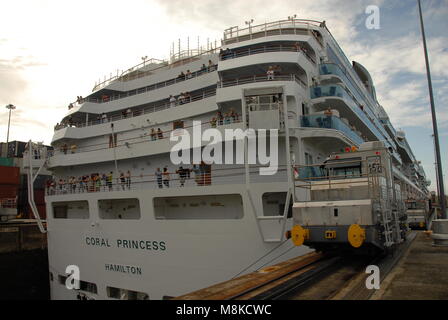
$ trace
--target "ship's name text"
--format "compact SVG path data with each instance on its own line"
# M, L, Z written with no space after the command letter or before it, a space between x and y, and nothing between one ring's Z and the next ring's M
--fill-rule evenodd
M114 242L109 240L108 238L90 237L85 237L85 243L89 246L102 247L111 248L113 243L116 248L133 249L153 251L166 251L166 243L163 241L134 240L130 240L116 239Z

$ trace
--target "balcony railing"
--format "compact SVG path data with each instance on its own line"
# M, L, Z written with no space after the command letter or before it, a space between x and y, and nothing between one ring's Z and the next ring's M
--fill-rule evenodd
M187 187L206 187L233 184L239 184L244 185L245 181L245 166L237 166L214 168L214 165L200 165L195 167L184 165L182 174L178 169L167 171L167 174L162 176L154 174L128 176L124 175L117 178L115 172L109 180L106 174L91 174L80 177L71 177L47 181L46 188L46 195L52 196L107 192L117 192L156 189L163 190L177 189ZM251 166L249 173L252 183L258 183L287 182L287 170L285 165L280 165L274 175L264 176L259 174L259 170L260 166Z
M337 85L326 85L322 86L312 87L310 93L311 99L323 97L338 97L344 99L348 104L350 108L365 124L374 134L378 140L385 142L388 147L392 147L390 142L385 135L378 128L373 119L368 116L364 110L362 110L360 106L355 97L341 86Z
M361 137L337 116L321 115L309 115L307 116L301 116L301 126L304 127L315 128L334 129L342 132L354 142L359 145L366 141Z
M190 75L179 76L175 78L157 83L149 86L139 88L132 90L119 94L108 96L101 98L96 98L90 97L86 98L81 102L105 103L121 99L139 94L141 94L165 87L192 79L196 78L200 76L217 70L217 65L211 65L207 67L191 73Z
M232 50L228 53L224 52L220 57L221 62L223 60L233 59L241 57L264 53L279 52L293 52L302 53L312 64L316 63L315 59L308 53L306 49L302 47L298 48L294 46L278 45L280 46L264 46L260 47L250 48L239 50Z
M320 74L323 75L331 75L329 74L335 75L341 78L347 86L349 86L352 92L356 95L358 100L362 101L364 100L367 104L370 110L376 110L377 103L367 91L363 83L357 78L354 79L346 69L345 67L334 63L326 63L319 66Z
M99 119L87 122L66 123L55 126L55 130L59 130L68 127L72 127L79 128L96 125L107 123L139 116L150 113L167 109L174 107L181 106L193 102L205 99L216 95L216 88L210 90L204 91L200 94L197 94L190 97L185 98L183 102L178 100L178 101L174 103L166 102L166 100L154 103L149 106L120 114L109 116L103 119Z
M133 145L151 141L169 139L172 132L175 132L180 130L193 128L195 126L192 125L181 128L170 130L166 130L158 132L156 129L162 126L158 125L157 126L145 128L146 132L143 136L134 137L134 138L116 140L115 147L124 147L122 146L130 147ZM79 146L75 144L70 145L66 144L60 147L54 152L48 154L48 159L58 154L75 154L103 150L108 150L114 147L113 141L109 141L109 143L102 143ZM242 116L237 114L234 116L229 116L202 123L201 128L218 128L232 124L241 123ZM155 131L151 133L151 129L155 129Z
M258 38L276 35L296 35L298 34L313 35L317 42L322 46L322 40L314 33L314 29L310 27L317 27L322 26L322 22L314 20L298 19L290 19L286 20L283 20L251 26L241 29L237 26L225 30L223 42L224 45Z
M128 69L121 72L121 74L117 73L116 75L111 76L103 81L96 82L92 92L103 88L115 80L120 81L129 81L150 75L156 71L163 68L171 68L179 66L180 59L191 58L185 61L185 63L189 63L190 59L193 60L205 55L210 55L216 53L219 48L217 47L215 41L215 47L212 45L210 50L187 50L188 57L183 57L175 54L171 58L170 64L168 61L152 58L136 65ZM162 65L153 69L145 71L141 71L140 69L146 66L154 63Z
M246 84L251 83L263 82L270 81L294 81L296 82L305 89L307 88L307 84L295 74L290 74L286 75L275 75L271 77L267 75L256 75L238 78L236 79L230 79L222 81L218 83L218 87L221 88Z

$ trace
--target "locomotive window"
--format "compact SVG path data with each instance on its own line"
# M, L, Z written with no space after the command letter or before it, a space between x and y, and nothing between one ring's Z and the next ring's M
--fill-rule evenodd
M345 158L347 159L331 160L327 162L326 166L330 171L330 175L337 178L344 178L348 179L355 178L359 178L362 174L360 158Z
M333 168L333 176L338 177L342 177L350 179L351 178L359 178L361 175L361 166L356 166L354 167L349 167Z

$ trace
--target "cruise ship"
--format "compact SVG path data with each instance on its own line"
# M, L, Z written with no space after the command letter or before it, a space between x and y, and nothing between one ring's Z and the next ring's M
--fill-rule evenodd
M377 101L374 83L367 69L357 61L350 62L323 21L290 19L226 29L220 46L208 44L206 48L172 50L169 61L152 59L97 83L90 94L70 104L68 114L56 125L52 141L53 151L46 154L41 164L52 172L54 178L46 184L47 227L40 226L48 235L51 299L165 299L187 293L309 252L310 248L294 246L284 235L292 226L292 201L307 196L294 188L295 177L310 174L295 170L295 166L324 162L331 153L355 148L368 141L382 141L390 152L395 166L422 191L427 193L428 182L422 167L415 157L403 132L395 129L381 104ZM196 131L205 132L222 133L223 140L212 143L227 156L233 147L243 146L243 161L237 161L238 153L230 153L234 163L210 162L192 156L189 163L174 164L172 160L179 139L186 136L193 139ZM278 168L262 175L260 169L268 167L258 144L255 161L250 161L250 137L225 135L230 128L235 132L253 129L257 138L262 135L277 138ZM80 287L74 290L66 287L69 271L74 266L79 269ZM211 146L205 138L180 153L186 157ZM277 150L269 147L270 157Z

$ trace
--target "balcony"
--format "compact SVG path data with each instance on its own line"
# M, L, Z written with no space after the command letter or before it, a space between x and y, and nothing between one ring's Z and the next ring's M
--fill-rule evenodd
M365 142L363 138L361 137L344 122L340 118L336 116L329 116L318 114L320 115L315 115L301 116L301 127L313 128L332 129L337 130L342 132L349 138L354 142L359 145Z
M281 45L261 46L246 48L237 50L233 50L229 53L223 53L220 57L221 61L232 59L264 53L281 52L294 52L302 54L309 60L313 65L316 64L315 58L307 52L313 49L305 49L303 43L300 47L296 47L292 45Z
M71 166L117 160L123 160L157 154L168 153L177 142L170 140L171 135L182 135L184 130L192 136L194 127L193 122L181 128L175 129L166 129L158 131L159 124L153 127L146 127L144 133L140 132L136 137L132 137L125 139L118 139L114 141L112 136L109 133L109 140L102 143L88 144L79 145L75 144L63 144L51 152L47 152L48 161L47 166L51 168ZM209 128L215 128L221 131L228 129L235 129L242 128L242 116L238 114L233 117L228 116L221 119L214 118L207 122L201 123L201 130Z
M320 75L325 76L335 76L339 78L350 90L355 96L357 100L363 103L369 109L366 109L372 117L375 112L377 108L377 103L366 90L367 90L364 84L358 79L352 77L345 67L337 64L331 63L326 63L319 66Z
M386 135L381 132L376 125L373 118L370 117L362 107L356 101L352 94L347 91L342 86L336 85L325 85L311 88L311 92L310 93L311 99L325 98L326 101L321 106L319 102L314 103L318 109L325 110L330 103L332 108L336 108L340 113L342 117L349 119L357 128L365 128L371 132L365 134L372 140L384 141L388 147L392 147L392 146Z
M183 195L192 192L192 188L206 188L222 186L236 185L243 187L245 183L245 178L246 170L245 166L231 165L210 165L202 164L197 166L185 165L180 173L179 168L175 169L171 168L162 179L155 174L132 174L127 177L120 177L114 172L111 180L108 181L106 175L109 171L106 169L104 175L96 173L84 175L79 177L61 177L55 180L48 181L46 187L46 196L71 196L92 194L120 192L120 193L140 191L153 191L166 192L168 196ZM287 170L285 165L280 165L275 174L267 176L260 175L259 170L260 167L250 169L248 173L252 184L262 184L267 183L271 185L280 183L284 187L287 180ZM201 192L208 192L204 190Z
M307 87L306 83L297 75L293 74L288 74L286 75L277 75L270 77L266 75L256 75L250 76L224 80L218 83L218 88L223 88L232 86L236 86L245 84L262 82L283 81L294 81L299 84L302 88L306 89Z
M55 131L57 131L68 127L81 128L89 126L100 125L105 123L114 122L121 120L137 117L147 114L152 113L163 110L185 105L208 98L216 95L216 90L214 87L213 89L205 90L197 94L193 94L192 96L180 99L180 95L176 101L177 102L169 102L168 99L152 103L149 105L138 108L134 108L129 112L125 111L120 113L110 114L103 118L98 114L98 119L90 121L87 119L83 119L83 121L65 121L60 124L55 126Z
M225 30L224 35L223 44L226 45L259 38L271 36L288 35L310 35L318 42L320 46L323 46L322 36L315 30L322 26L321 21L300 19L289 19L287 20L283 20L252 26L241 29L237 26Z

